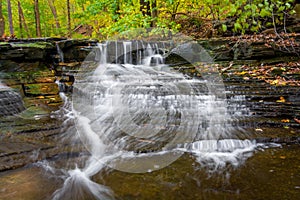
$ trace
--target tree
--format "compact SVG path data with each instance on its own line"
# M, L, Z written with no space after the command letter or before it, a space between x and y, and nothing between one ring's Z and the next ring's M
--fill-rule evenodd
M9 26L10 34L13 38L14 35L14 31L13 22L12 12L11 1L9 0L7 0L7 8L8 14Z
M151 11L151 16L152 20L151 25L152 27L156 27L157 19L158 15L157 0L152 0Z
M22 22L21 11L20 7L21 9L20 4L20 3L18 0L18 9L19 23L20 33L20 37L23 38L23 27Z
M28 38L29 36L30 38L30 33L25 19L22 7L20 1L18 1L18 9L19 15L20 31L21 37L23 37L23 33L22 30L24 25L24 27Z
M60 24L58 18L57 11L54 5L54 0L48 0L48 3L52 13L55 20L56 28L57 30L60 29Z
M0 37L4 32L5 25L9 28L10 34L14 34L20 37L26 34L33 35L38 37L45 36L63 36L84 37L82 33L74 33L73 27L91 27L92 37L100 37L103 39L133 28L147 28L151 27L164 28L168 28L177 31L189 23L196 26L197 30L206 24L211 23L215 33L225 32L227 34L238 34L258 32L271 28L275 25L279 28L289 20L286 18L292 14L291 10L295 5L295 0L287 0L283 1L273 0L199 0L103 0L19 0L0 0Z
M72 34L71 31L71 20L70 5L70 0L67 0L67 12L68 26L68 34L70 38Z
M4 35L5 31L5 23L2 11L2 0L0 0L0 37L2 37Z
M36 31L36 35L37 37L41 37L41 33L40 18L39 8L39 4L38 0L34 0L34 7L35 19Z

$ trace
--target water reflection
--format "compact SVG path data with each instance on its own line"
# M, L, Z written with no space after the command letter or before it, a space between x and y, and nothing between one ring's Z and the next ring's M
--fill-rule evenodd
M286 199L297 200L300 194L300 157L299 159L300 149L298 144L281 148L272 148L256 152L254 156L248 159L246 163L240 167L234 170L228 166L227 170L220 171L220 173L208 174L206 170L202 168L200 164L196 162L194 157L189 154L186 154L169 166L163 169L149 173L137 174L127 173L115 170L105 170L97 174L92 178L95 182L109 185L114 192L115 198L120 199L198 199L200 200L213 199L273 199L277 200ZM0 176L0 199L21 199L25 200L40 199L50 199L53 191L61 187L62 183L61 179L51 177L49 173L45 173L44 169L36 167L31 167L3 173Z

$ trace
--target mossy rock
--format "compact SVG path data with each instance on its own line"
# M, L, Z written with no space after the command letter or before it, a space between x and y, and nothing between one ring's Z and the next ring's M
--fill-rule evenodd
M35 42L31 43L10 43L12 47L17 48L32 48L47 49L51 49L56 48L52 43L48 42Z
M43 107L36 106L32 106L28 108L21 113L20 114L19 116L25 119L33 119L37 117L38 116L49 116L50 112L49 110Z
M50 95L54 95L59 93L59 89L57 84L55 83L41 83L39 84L26 84L24 85L25 89L25 95L29 96L33 96Z

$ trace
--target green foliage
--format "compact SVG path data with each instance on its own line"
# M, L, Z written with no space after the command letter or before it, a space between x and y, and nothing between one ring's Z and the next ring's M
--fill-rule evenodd
M228 1L230 0L220 1L204 0L204 5L210 8L211 12L207 14L208 13L203 13L203 15L207 15L211 17L212 20L219 21L225 20L229 18L233 18L234 22L232 30L235 32L243 33L248 32L257 32L261 30L270 26L270 20L273 27L274 23L278 24L282 24L285 16L293 13L292 6L293 0L280 1L276 0L248 0ZM222 24L222 31L228 31L228 26Z
M223 24L222 25L222 31L225 32L227 31L227 25Z
M121 32L130 30L136 28L148 28L154 25L158 28L167 28L176 31L180 30L181 26L177 19L195 20L191 23L199 28L203 24L196 19L202 19L211 20L215 24L219 23L221 32L232 31L239 33L257 32L266 28L271 27L275 24L279 24L283 23L284 17L289 14L293 14L293 0L287 0L283 1L275 0L236 0L238 1L227 0L144 0L143 7L140 0L70 0L71 8L71 22L73 30L80 25L88 25L92 27L92 37L96 37L102 39L112 36ZM56 21L49 5L49 0L39 0L39 6L41 18L42 37L57 36L68 36L68 28L66 0L51 0L56 10L60 27L56 27ZM28 27L28 32L25 31L23 23L22 30L19 25L18 0L11 0L14 26L16 36L19 37L35 36L35 21L33 0L20 0L26 23ZM2 1L3 5L3 14L5 18L6 26L8 30L7 8L6 1ZM89 37L74 31L72 37ZM230 25L224 23L227 19L231 19ZM5 34L9 35L7 29Z

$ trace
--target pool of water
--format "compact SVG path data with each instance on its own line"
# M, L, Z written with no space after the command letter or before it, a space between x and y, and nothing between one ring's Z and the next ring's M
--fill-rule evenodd
M113 192L115 199L224 199L298 199L300 195L300 150L299 145L284 145L281 147L259 150L241 166L236 168L229 166L213 173L208 173L207 169L195 161L195 157L190 154L186 153L176 161L165 168L155 171L147 173L128 173L106 168L92 177L92 180L98 183L109 187ZM19 169L0 173L0 199L21 199L25 200L38 199L51 199L54 191L62 187L63 179L58 175L55 176L44 168L35 164ZM78 187L76 191L69 191L77 194L76 199L93 199L88 193ZM69 159L61 159L67 163ZM69 160L71 163L75 160Z

